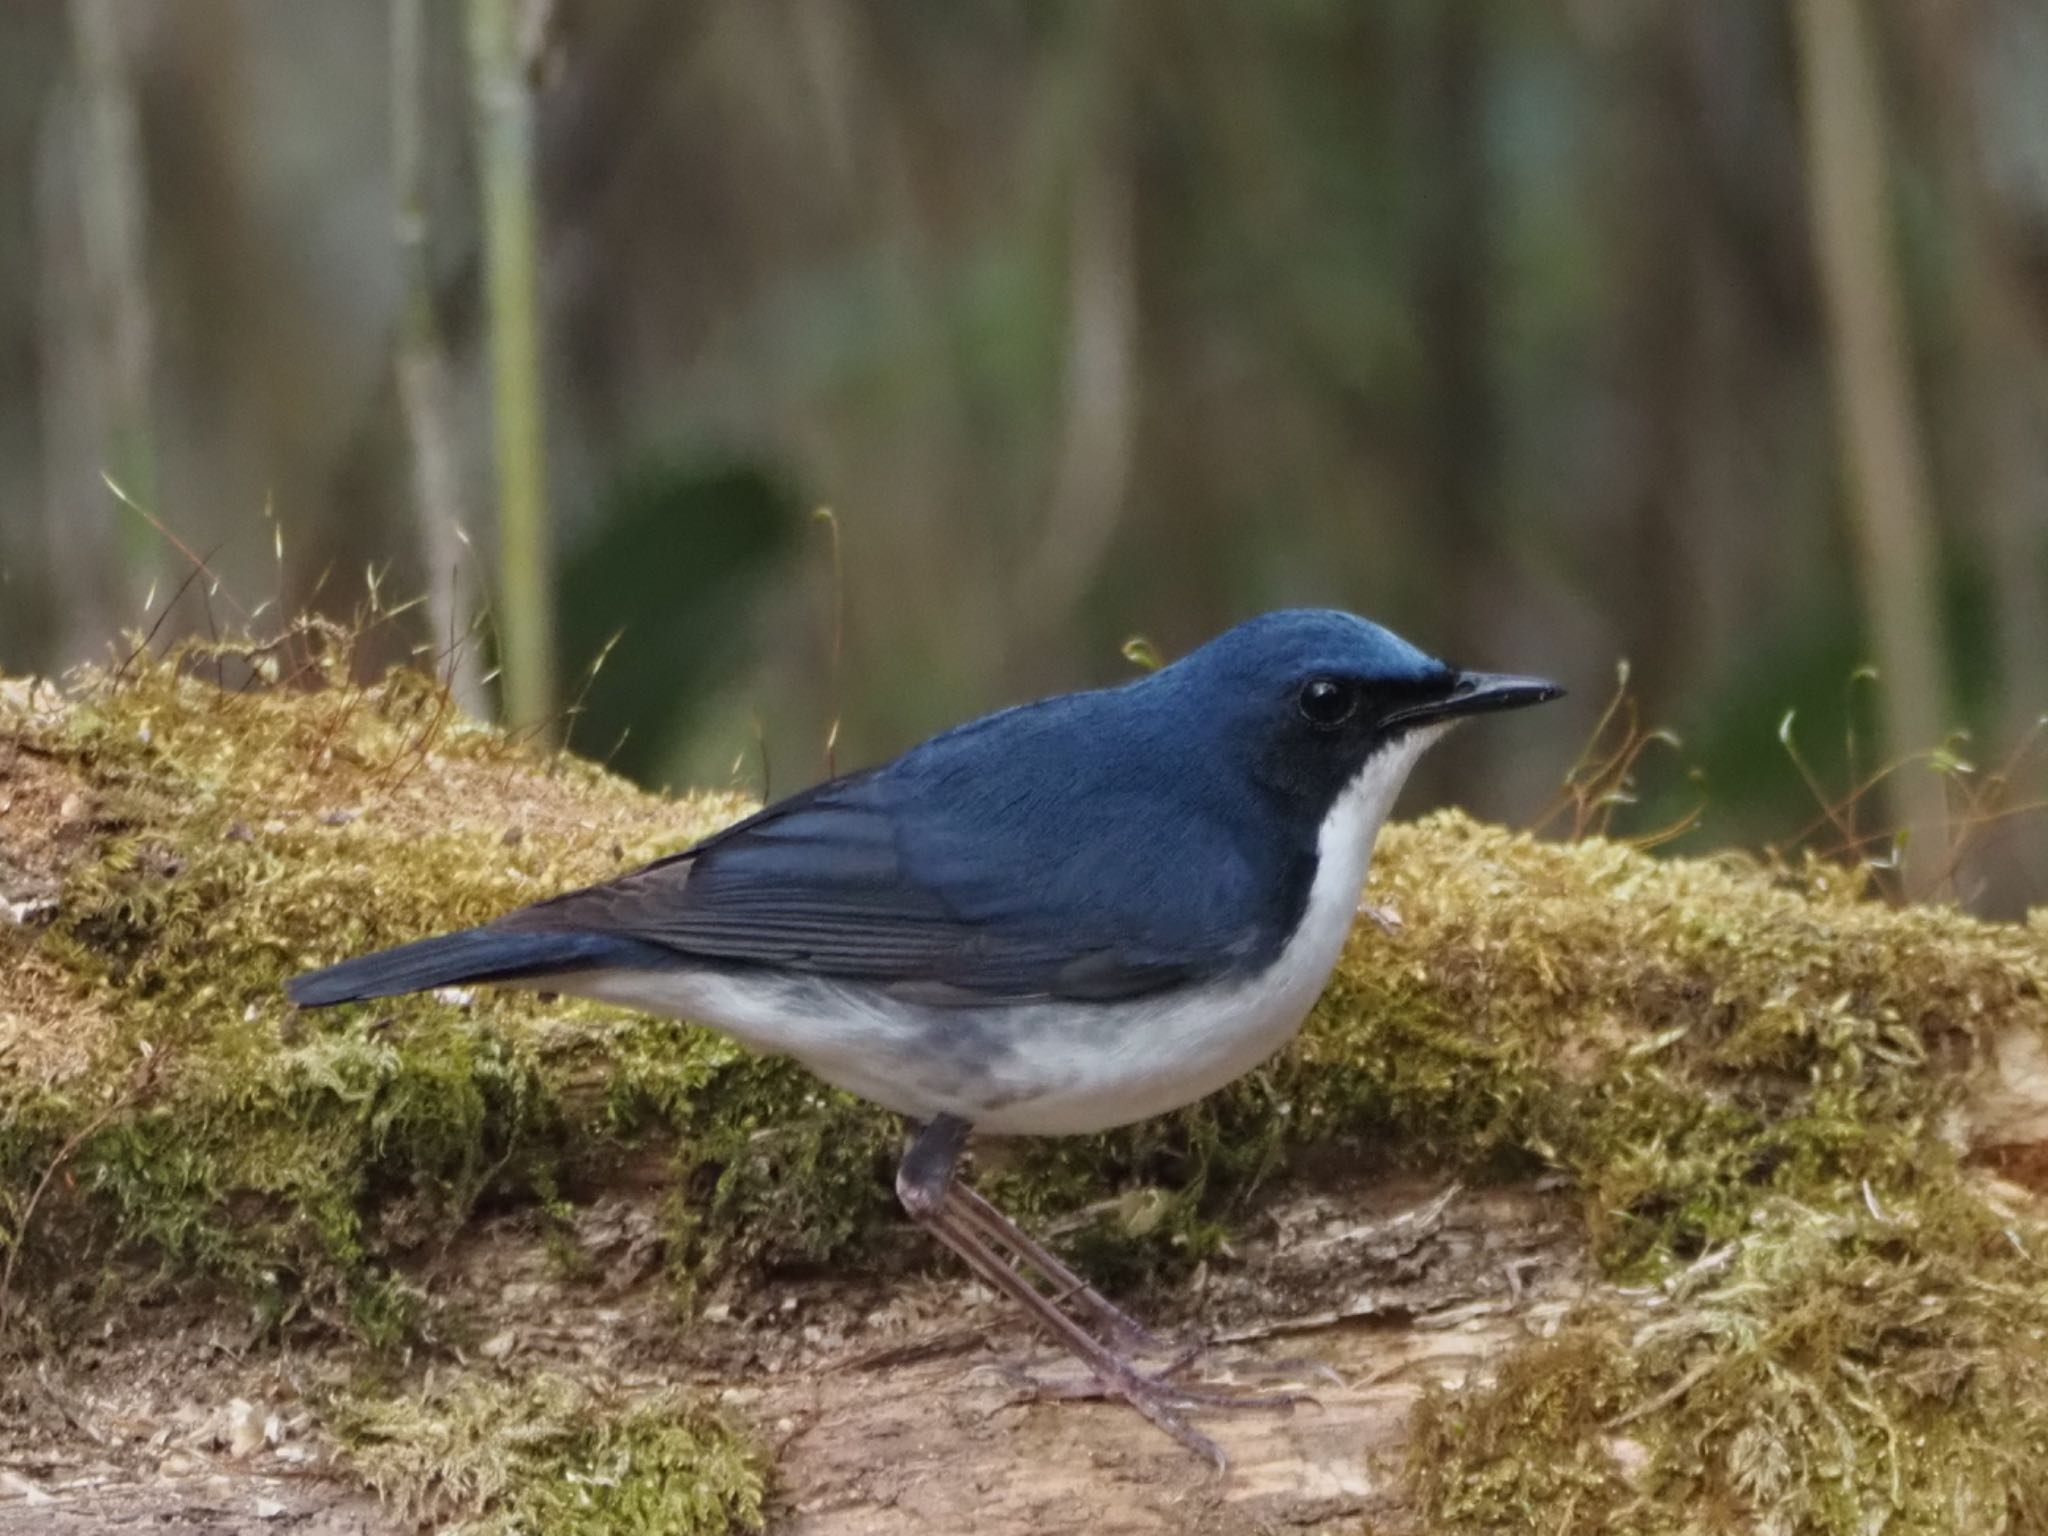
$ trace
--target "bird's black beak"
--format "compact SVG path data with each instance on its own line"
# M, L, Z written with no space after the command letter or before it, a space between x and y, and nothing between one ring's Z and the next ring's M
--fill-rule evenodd
M1386 716L1383 723L1408 725L1457 719L1469 715L1519 708L1558 699L1566 692L1560 685L1542 678L1466 671L1458 673L1448 694L1407 705Z

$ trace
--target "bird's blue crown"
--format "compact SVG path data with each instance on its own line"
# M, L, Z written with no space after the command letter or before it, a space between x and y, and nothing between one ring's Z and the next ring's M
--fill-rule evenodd
M1290 609L1269 612L1236 625L1165 669L1243 679L1286 679L1320 672L1391 683L1421 683L1444 675L1445 664L1381 626L1337 609Z

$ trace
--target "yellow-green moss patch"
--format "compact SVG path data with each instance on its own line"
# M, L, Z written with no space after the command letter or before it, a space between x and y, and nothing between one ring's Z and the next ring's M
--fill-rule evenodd
M1829 1213L1781 1201L1758 1210L1747 1232L1644 1300L1589 1306L1554 1338L1522 1351L1486 1385L1425 1401L1410 1461L1432 1531L1463 1535L1562 1529L1641 1532L1889 1532L1904 1536L1962 1536L2048 1528L2048 1283L2025 1235L1980 1202L1898 1213L1878 1206Z
M547 1375L517 1380L473 1377L411 1395L344 1397L330 1404L327 1416L357 1474L407 1520L470 1536L714 1536L761 1529L764 1468L746 1440L723 1418L686 1394L670 1391L637 1397L597 1392Z
M1 748L64 780L76 837L48 918L0 931L0 1019L46 1048L0 1057L0 1245L14 1242L40 1185L16 1295L45 1295L49 1276L91 1277L110 1248L155 1259L167 1275L219 1275L251 1287L276 1314L337 1304L371 1336L389 1336L409 1310L393 1262L419 1244L446 1238L482 1197L549 1201L640 1136L661 1135L715 1184L702 1149L735 1147L735 1125L802 1120L816 1088L706 1032L591 1006L510 995L395 999L371 1008L294 1013L281 986L296 970L473 920L691 842L747 808L739 795L653 798L591 766L459 719L434 683L403 669L368 687L349 682L346 635L314 625L295 634L284 677L221 689L212 663L244 652L213 646L87 678L0 717ZM123 1096L145 1054L159 1064L147 1092ZM840 1200L845 1211L886 1209L885 1188ZM62 1053L89 1063L57 1073L44 1064ZM729 1196L719 1206L740 1227L753 1224ZM43 1178L68 1145L62 1179Z
M1430 1159L1516 1161L1562 1168L1584 1194L1588 1221L1610 1262L1692 1251L1743 1231L1758 1201L1780 1193L1830 1205L1859 1197L1863 1184L1904 1197L1949 1181L1968 1137L1958 1118L1971 1073L1994 1029L2048 1034L2048 930L1982 923L1949 909L1889 907L1863 898L1854 874L1817 863L1786 872L1740 860L1655 860L1613 843L1544 844L1446 814L1387 832L1373 891L1406 919L1397 938L1362 928L1280 1088L1307 1136L1378 1131Z

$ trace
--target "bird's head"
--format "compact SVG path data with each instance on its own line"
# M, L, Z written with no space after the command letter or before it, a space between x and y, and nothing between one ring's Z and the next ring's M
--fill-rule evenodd
M1463 717L1546 702L1563 694L1559 686L1544 679L1459 670L1423 652L1384 628L1336 610L1286 610L1266 614L1232 628L1157 675L1157 682L1177 692L1181 708L1202 715L1263 786L1271 791L1326 806L1371 765L1391 779L1390 793L1425 747Z

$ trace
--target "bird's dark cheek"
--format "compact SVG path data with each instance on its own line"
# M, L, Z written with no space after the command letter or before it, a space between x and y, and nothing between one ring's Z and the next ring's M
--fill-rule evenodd
M1340 732L1304 731L1284 735L1259 760L1256 776L1261 787L1290 805L1311 808L1318 816L1335 794L1349 781L1362 761L1362 746Z
M1260 787L1285 799L1291 800L1305 793L1304 776L1314 745L1291 734L1277 742L1257 758L1254 776Z

